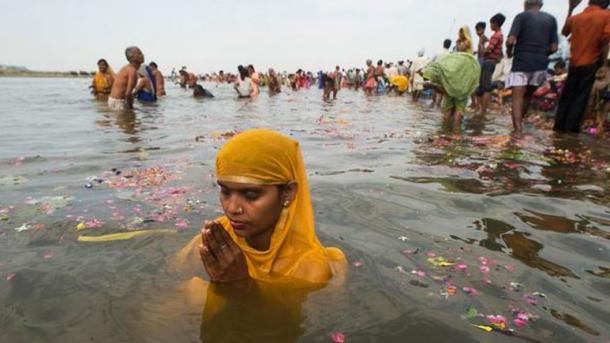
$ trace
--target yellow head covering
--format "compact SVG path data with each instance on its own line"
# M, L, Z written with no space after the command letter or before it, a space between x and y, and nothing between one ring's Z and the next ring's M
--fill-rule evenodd
M468 26L462 26L464 27L460 28L460 31L463 35L468 43L467 44L468 47L466 51L464 51L462 52L473 53L473 45L472 36L470 32L470 30Z
M245 239L236 235L226 216L218 219L245 255L250 276L255 279L265 281L272 281L284 278L301 280L313 283L325 283L333 276L333 261L344 266L345 258L341 250L334 248L323 248L315 233L314 217L305 167L298 142L279 133L263 129L256 129L246 131L236 136L227 143L217 155L216 170L218 181L256 184L261 185L280 185L295 181L298 185L298 191L295 199L288 208L284 208L271 237L270 248L266 251L259 251L249 246Z

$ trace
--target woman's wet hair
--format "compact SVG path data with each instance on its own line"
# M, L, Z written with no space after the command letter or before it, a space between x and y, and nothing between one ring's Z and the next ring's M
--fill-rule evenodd
M103 58L98 60L97 65L101 65L99 64L103 63L107 66L109 65L107 61Z

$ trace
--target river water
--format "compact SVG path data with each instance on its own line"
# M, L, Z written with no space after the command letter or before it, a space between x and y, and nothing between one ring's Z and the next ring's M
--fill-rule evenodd
M530 124L523 139L509 139L510 117L494 113L482 121L466 120L460 136L444 130L440 114L424 105L413 105L407 97L368 96L349 90L340 91L338 101L325 103L318 89L268 96L265 92L255 101L238 101L229 85L206 84L217 98L197 101L185 91L170 84L167 97L154 106L138 106L134 112L113 113L87 93L88 80L0 78L0 342L197 342L202 334L202 310L180 300L180 284L194 275L205 277L202 269L179 273L170 268L172 257L197 234L204 218L215 218L220 212L213 175L215 153L233 133L254 127L274 128L300 141L308 170L319 236L324 245L341 247L349 258L350 268L345 284L338 290L324 289L307 295L296 335L301 342L332 342L332 334L343 333L346 342L475 341L609 342L610 336L610 191L610 142L588 134L556 137L541 125ZM78 237L147 230L151 233L123 241L81 242ZM474 325L495 328L491 333Z

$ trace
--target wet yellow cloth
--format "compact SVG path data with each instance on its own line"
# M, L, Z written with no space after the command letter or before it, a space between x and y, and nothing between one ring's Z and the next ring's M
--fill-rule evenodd
M404 76L401 75L397 76L391 76L389 77L389 81L392 85L396 86L399 92L406 92L408 89L409 80L407 76Z
M98 236L87 236L81 235L76 239L80 242L95 242L93 243L102 242L107 242L114 241L127 240L132 239L139 236L152 234L155 233L169 233L176 232L173 230L166 230L161 229L157 230L145 230L117 233Z
M247 261L250 276L254 279L262 281L274 281L284 279L292 279L315 283L326 283L337 272L344 269L346 265L345 257L342 251L336 248L326 248L321 245L315 233L314 216L305 166L298 142L279 133L263 129L247 130L233 138L218 153L216 164L217 179L221 181L265 185L279 185L295 182L299 185L295 200L282 212L271 238L270 248L266 251L259 251L249 246L245 239L236 235L227 217L221 217L219 220L235 242L243 251Z
M463 35L467 43L467 49L464 51L461 52L472 53L473 53L473 45L472 36L470 30L468 26L462 26L464 27L460 28L460 31Z
M113 78L113 72L111 68L108 68L108 70L106 73L102 73L99 71L97 71L93 79L93 86L96 93L110 93L110 86L109 78Z

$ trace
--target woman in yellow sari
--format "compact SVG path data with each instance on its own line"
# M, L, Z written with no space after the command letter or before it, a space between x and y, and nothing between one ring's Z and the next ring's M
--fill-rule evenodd
M95 75L92 81L91 89L96 98L100 100L106 100L111 91L114 80L114 72L110 67L105 59L100 59L97 64L98 66L98 70Z
M473 53L473 45L472 38L469 27L465 26L459 29L459 36L457 41L456 44L456 49L458 52Z
M298 142L277 132L263 129L247 130L233 138L217 153L216 174L220 192L219 198L225 215L213 221L206 221L202 230L180 254L178 263L182 264L197 252L210 279L209 284L195 277L186 288L190 295L205 293L202 327L202 337L214 341L240 341L246 334L270 341L278 340L290 341L300 336L301 306L308 292L322 287L332 280L342 282L347 266L344 254L340 249L323 247L316 235L314 217L304 161Z

